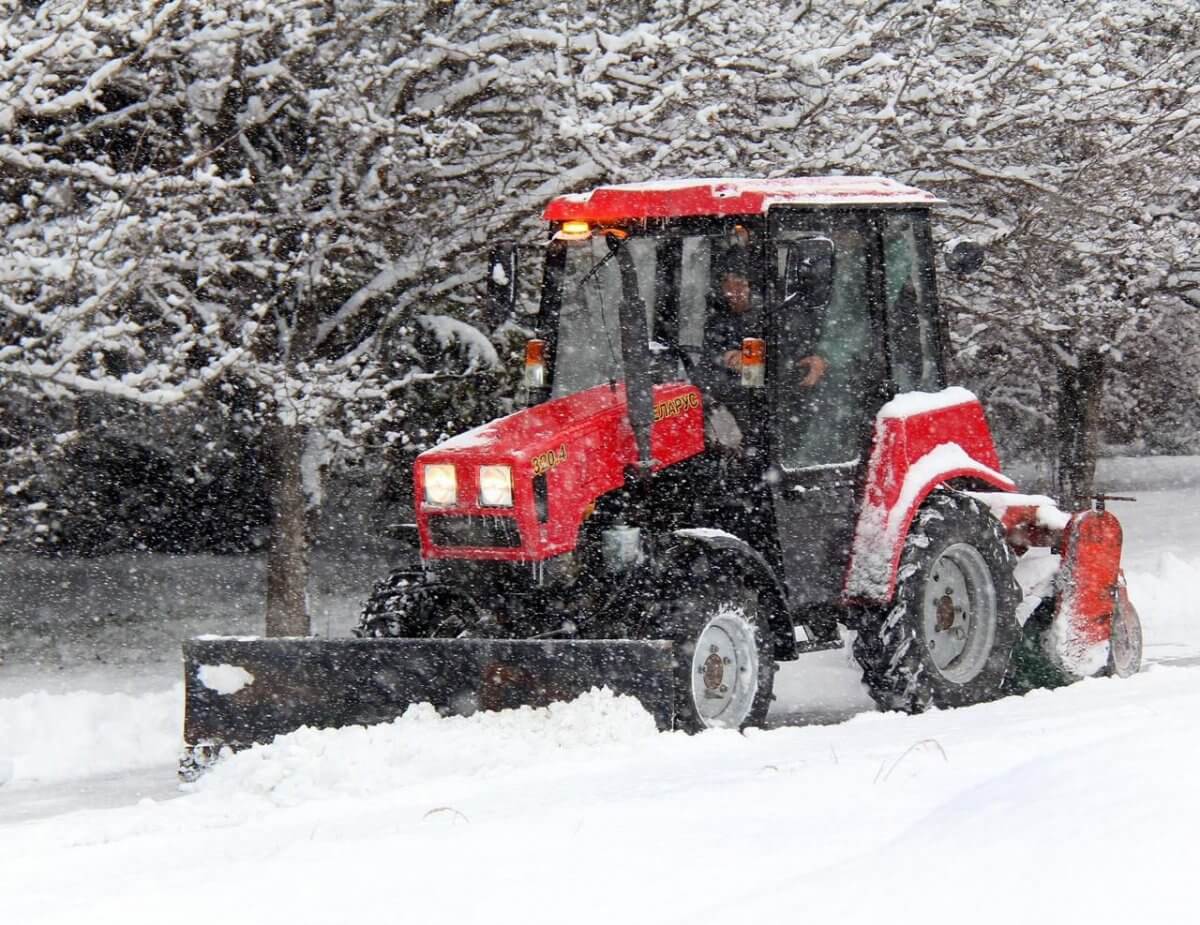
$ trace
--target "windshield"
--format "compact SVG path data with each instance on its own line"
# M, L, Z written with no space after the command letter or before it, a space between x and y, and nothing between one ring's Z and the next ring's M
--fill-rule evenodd
M620 335L619 322L622 294L622 286L619 265L604 238L597 236L582 242L572 242L567 248L564 268L553 391L554 396L570 394L620 377ZM652 331L657 242L652 237L624 241L636 269L639 289L648 311L647 329Z
M620 319L623 294L620 260L629 258L635 271L638 292L646 309L646 329L650 334L651 372L656 382L687 380L689 376L680 361L685 357L699 361L705 349L707 319L720 309L721 279L734 272L750 278L749 235L742 226L727 222L709 222L696 233L668 233L633 235L621 242L622 255L613 254L607 238L597 235L583 241L555 242L549 260L561 267L560 285L554 287L559 297L552 395L556 398L622 377ZM753 303L757 314L757 286Z

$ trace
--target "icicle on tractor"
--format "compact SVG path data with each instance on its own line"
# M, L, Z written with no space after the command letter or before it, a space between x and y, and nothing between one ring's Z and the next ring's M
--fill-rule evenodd
M413 541L420 546L420 569L395 572L374 588L354 639L197 640L186 644L186 741L201 759L223 745L240 747L295 728L388 721L416 701L460 713L570 698L596 685L639 697L664 728L746 727L765 720L777 663L842 643L839 625L857 631L852 650L880 707L910 711L975 703L1028 684L1139 670L1141 630L1122 581L1120 524L1104 507L1064 514L1047 498L1021 495L1001 470L983 409L971 392L944 383L945 329L938 301L929 213L939 200L926 192L883 179L838 177L776 180L691 180L608 187L552 200L535 337L527 344L524 408L426 451L415 464ZM497 247L488 270L492 304L511 311L518 287L516 248ZM238 666L250 680L233 692L204 684L205 666ZM957 273L977 267L980 251L961 245L945 258Z

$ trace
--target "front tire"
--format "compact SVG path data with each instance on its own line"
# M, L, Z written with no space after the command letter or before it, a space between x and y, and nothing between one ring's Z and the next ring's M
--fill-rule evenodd
M892 606L863 619L853 651L863 670L863 681L880 709L920 712L931 706L955 707L993 699L1000 693L1011 655L1021 632L1015 613L1021 595L1013 574L1015 561L998 522L980 503L965 495L949 492L932 495L914 518L901 558Z
M740 729L764 724L770 704L775 670L774 648L765 605L758 592L743 582L736 559L698 554L682 569L672 569L670 584L679 589L676 598L662 605L649 633L650 637L670 639L675 643L675 726L690 733L712 728Z
M421 571L397 570L376 584L364 606L353 635L362 638L450 638L465 634L472 622L473 604L442 586L430 585Z

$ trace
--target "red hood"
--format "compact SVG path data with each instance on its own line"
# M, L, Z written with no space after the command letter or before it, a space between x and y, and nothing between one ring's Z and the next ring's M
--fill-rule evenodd
M545 444L564 439L577 429L587 429L597 417L624 412L625 396L623 383L615 387L599 386L567 397L556 399L507 415L447 440L422 455L419 460L455 460L461 457L472 459L485 455L492 461L526 461Z
M415 501L423 553L427 557L541 560L573 549L580 524L589 505L603 495L623 485L627 468L637 462L636 444L626 415L624 385L600 386L522 410L460 435L418 456L415 474ZM657 470L699 453L704 449L703 416L698 388L683 382L654 387L655 419L651 433L651 450ZM520 535L520 547L437 546L430 535L429 522L436 517L453 516L491 519L514 518ZM514 504L512 508L483 508L478 505L477 467L488 464L509 464L513 471ZM423 505L423 465L439 462L456 464L459 503L451 508L433 509ZM533 480L540 475L546 478L549 517L539 522L534 502Z

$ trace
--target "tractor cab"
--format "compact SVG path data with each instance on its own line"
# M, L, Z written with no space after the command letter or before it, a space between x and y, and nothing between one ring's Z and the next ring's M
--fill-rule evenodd
M876 411L900 392L935 392L944 386L942 326L938 310L929 210L938 200L924 191L876 178L817 178L785 180L699 181L612 187L554 200L544 212L552 224L528 386L531 402L570 396L606 382L626 382L630 393L650 396L656 386L686 381L699 389L707 450L721 460L720 489L738 500L753 497L753 513L723 524L735 533L760 537L759 550L786 575L792 605L817 607L838 597L848 563L858 490ZM652 430L655 413L629 403L634 435Z
M747 390L766 387L776 422L809 426L775 428L782 464L789 467L846 463L858 454L856 421L895 392L938 389L942 385L941 332L938 317L928 212L933 196L886 181L833 178L820 181L746 181L664 190L653 186L601 189L586 197L560 197L545 212L552 221L538 326L545 339L549 373L535 399L565 395L628 374L630 364L645 366L651 382L685 378L700 384L716 404L740 404ZM741 353L746 339L761 340L766 348L767 375L742 374ZM623 327L644 327L646 339L632 342L634 356L623 356ZM763 360L752 347L747 364Z

